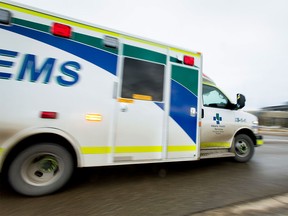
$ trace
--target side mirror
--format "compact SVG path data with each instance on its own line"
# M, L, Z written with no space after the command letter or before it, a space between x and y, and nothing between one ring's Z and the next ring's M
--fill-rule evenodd
M238 93L237 96L237 109L242 109L245 105L246 99L244 95Z

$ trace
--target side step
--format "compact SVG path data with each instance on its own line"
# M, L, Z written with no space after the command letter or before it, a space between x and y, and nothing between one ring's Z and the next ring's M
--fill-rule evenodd
M209 158L213 158L230 157L235 157L235 153L229 152L228 149L203 149L201 150L200 151L200 158L202 159Z

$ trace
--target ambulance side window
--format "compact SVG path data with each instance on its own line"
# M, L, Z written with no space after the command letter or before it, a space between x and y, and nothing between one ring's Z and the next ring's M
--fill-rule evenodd
M228 99L220 90L215 87L203 84L203 105L208 107L223 108L229 108L230 101Z
M149 62L131 58L125 57L124 60L121 97L125 98L129 98L142 100L157 101L163 101L164 74L165 66L161 64Z

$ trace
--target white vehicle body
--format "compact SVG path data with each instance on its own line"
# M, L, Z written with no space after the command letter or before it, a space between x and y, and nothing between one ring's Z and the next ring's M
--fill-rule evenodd
M215 107L208 103L211 99L211 92L206 87L218 88L205 78L203 84L203 101L209 101L202 105L202 57L201 53L181 49L63 17L49 13L1 1L0 6L0 87L1 95L0 118L0 169L7 171L9 179L14 189L23 194L35 196L53 192L60 188L67 180L57 183L65 175L69 177L72 173L64 167L82 167L194 160L211 157L237 156L234 145L237 134L247 134L255 146L261 143L261 137L257 137L257 118L234 108L227 98L223 99L226 103L225 107ZM249 160L253 154L253 150L249 157L244 157L243 162ZM13 178L21 178L21 182L15 182Z

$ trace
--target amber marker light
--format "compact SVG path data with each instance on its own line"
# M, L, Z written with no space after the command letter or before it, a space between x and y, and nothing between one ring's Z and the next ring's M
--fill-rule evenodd
M94 122L98 122L102 121L102 115L101 114L97 114L89 113L91 114L86 114L85 119L88 121Z

